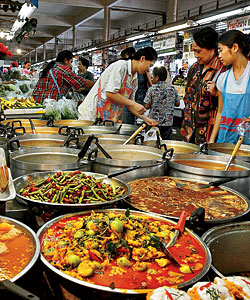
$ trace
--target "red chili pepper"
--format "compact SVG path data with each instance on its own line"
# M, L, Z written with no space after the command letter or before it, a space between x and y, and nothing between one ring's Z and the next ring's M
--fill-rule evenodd
M213 282L208 282L208 283L200 287L201 292L202 290L209 287L212 283Z
M33 192L38 190L38 188L36 187L32 187L32 190Z
M243 279L241 280L243 281L247 284L250 285L250 282L247 281Z
M89 250L88 249L88 253L91 260L94 260L98 262L98 263L102 263L102 260L101 262L100 258L97 257L94 253Z
M165 291L165 292L167 296L170 300L173 300L173 298L171 294L166 290Z
M63 201L66 203L70 203L70 200L68 198L64 198Z
M82 172L78 171L75 171L71 173L71 177L72 176L76 174L80 174Z
M120 248L116 249L115 248L115 252L124 252L129 253L129 250L123 247Z

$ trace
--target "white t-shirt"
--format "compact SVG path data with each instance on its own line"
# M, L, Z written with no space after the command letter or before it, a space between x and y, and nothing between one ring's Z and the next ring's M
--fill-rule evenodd
M101 98L106 100L106 92L110 92L117 93L120 89L125 78L127 73L128 73L127 85L132 87L133 81L136 80L132 94L130 97L130 100L134 100L135 93L137 89L137 72L134 74L132 74L132 64L131 60L120 60L113 63L102 73L100 77L93 86L83 102L78 109L79 115L79 119L88 120L94 120L95 116L97 100L99 83L101 79Z
M221 73L219 77L218 78L216 85L218 90L222 92L227 74L230 72L228 78L227 82L226 91L227 93L238 94L244 94L246 91L246 89L248 82L250 74L250 63L249 61L244 71L239 80L236 80L233 73L233 69L231 67L228 71Z

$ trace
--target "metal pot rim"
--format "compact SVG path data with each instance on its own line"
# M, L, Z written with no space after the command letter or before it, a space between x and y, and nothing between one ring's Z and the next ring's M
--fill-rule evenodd
M19 221L5 216L0 216L0 219L5 219L18 226L19 227L20 227L29 234L33 241L35 250L32 258L29 263L25 266L21 272L20 272L15 276L10 279L11 282L14 282L19 279L26 273L30 270L37 260L39 256L40 252L40 243L38 238L36 234L30 227Z
M112 290L110 287L106 287L83 281L70 276L60 271L49 263L41 253L40 257L42 262L50 269L56 273L60 276L82 286L84 286L110 292L118 293L135 294L139 294L146 293L150 290L140 290L120 289L116 288ZM205 252L207 257L207 260L205 265L201 272L194 278L184 283L177 286L177 288L182 288L191 285L201 279L208 271L211 265L212 260L210 251L206 244L202 240L199 236L192 232L190 229L186 228L189 234L191 234L195 239L199 241ZM83 212L79 212L70 214L66 214L55 218L51 220L45 224L38 230L37 234L39 239L44 232L46 230L55 223L62 219L77 215L90 214L92 211L85 211ZM176 225L176 222L153 214L137 211L130 210L130 213L137 215L152 217L161 220L170 222ZM109 209L107 210L95 210L96 213L103 212L125 213L126 209Z
M187 166L182 164L176 163L173 159L187 160L204 161L211 161L216 162L214 161L225 163L228 161L228 157L222 156L207 155L199 154L174 154L171 160L168 160L168 164L171 168L182 171L183 172L191 173L200 175L204 175L219 177L248 177L250 174L250 164L246 162L239 160L235 159L232 164L244 167L248 169L249 170L239 171L220 171L216 170L199 168L195 167Z
M241 214L234 217L226 218L222 219L208 220L205 219L205 224L214 225L214 224L218 225L235 221L235 220L244 216L250 212L250 200L246 196L239 192L229 187L222 185L220 187L225 190L236 194L242 198L247 202L248 206L247 210ZM195 179L191 179L182 177L164 176L153 176L156 177L167 177L173 179L185 180L193 182L197 182L202 184L206 184L209 182L207 181ZM178 217L177 217L169 215L164 215L152 212L149 213L162 217L168 218L173 220L177 220L180 218ZM138 208L132 205L128 199L124 199L125 202L131 206L136 209L138 209Z
M139 150L141 152L151 152L160 156L159 157L158 159L143 160L133 161L122 160L116 159L110 159L103 157L96 157L90 162L94 162L105 165L115 166L119 167L134 166L150 167L158 165L164 164L166 160L162 159L162 154L163 156L164 151L153 147L134 145L129 145L109 145L105 146L105 150L109 153L109 150L113 150L117 149L122 151L126 150L129 151L129 149L134 150Z
M87 204L81 203L83 204L71 204L55 203L51 203L34 200L21 196L19 193L20 188L18 189L17 185L19 181L23 178L34 177L38 176L42 178L46 177L49 174L54 174L57 172L63 172L62 170L59 170L55 171L36 172L25 175L20 176L14 179L13 183L15 187L17 195L22 201L31 203L35 205L46 206L53 208L68 208L68 209L72 208L73 209L78 208L85 209L83 208L89 209L93 207L109 205L113 204L124 199L130 195L131 189L129 185L123 181L119 179L114 177L115 180L126 187L127 189L127 193L121 197L111 201L104 202L100 202L93 204L94 203ZM83 171L82 173L95 176L96 178L101 177L105 176L102 173L86 172Z
M29 147L31 148L27 148L15 151L11 153L10 154L10 162L17 168L26 170L28 165L30 170L34 170L35 171L39 170L46 171L44 170L49 170L53 171L55 168L55 166L59 166L59 164L58 163L54 164L43 164L36 162L35 163L31 162L23 162L18 160L18 157L24 155L29 155L36 154L34 155L43 154L49 154L51 153L61 155L71 155L76 157L76 162L74 163L70 163L66 164L62 162L60 165L61 165L63 170L78 169L84 164L88 163L83 161L78 162L78 154L80 150L70 148L60 147Z

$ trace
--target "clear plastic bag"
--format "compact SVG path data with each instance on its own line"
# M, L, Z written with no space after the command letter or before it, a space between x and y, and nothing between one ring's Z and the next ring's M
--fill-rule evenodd
M59 111L59 108L61 113L62 119L78 119L78 115L77 106L76 102L72 99L67 99L63 97L63 98L57 101L57 106Z
M246 121L246 118L242 118L242 121L236 128L237 131L240 136L244 136L244 137L249 139L250 137L250 122Z
M145 133L143 134L144 138L144 141L148 141L157 140L160 138L161 140L160 132L158 127L153 127Z
M45 106L45 113L44 118L48 120L50 119L55 120L60 120L62 119L61 112L60 108L57 103L58 101L54 100L56 99L52 99L46 98L43 103Z

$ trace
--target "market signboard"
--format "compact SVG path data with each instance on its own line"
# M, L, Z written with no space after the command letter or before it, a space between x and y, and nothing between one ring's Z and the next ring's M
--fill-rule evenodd
M134 47L136 50L136 51L142 48L149 47L151 46L151 40L147 40L143 41L135 43Z
M153 44L153 48L157 51L158 54L168 53L171 52L176 51L176 33L171 33L164 36L164 39L155 41Z
M244 28L249 26L249 16L244 16L246 17L242 17L230 20L227 21L227 30L242 30Z

